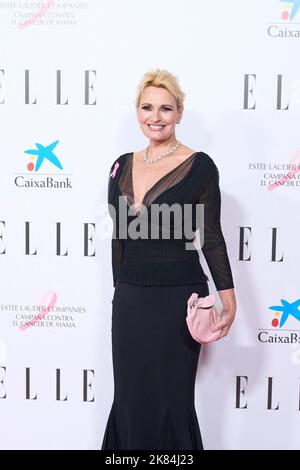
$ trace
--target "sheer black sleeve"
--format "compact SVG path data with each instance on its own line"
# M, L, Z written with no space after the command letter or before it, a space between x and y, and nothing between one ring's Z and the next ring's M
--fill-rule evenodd
M233 288L234 286L232 274L225 241L222 231L220 219L221 213L221 197L219 185L219 172L217 167L211 158L209 158L209 163L205 172L205 182L202 187L201 193L197 202L204 205L204 219L202 251L212 276L217 291Z
M118 218L115 198L115 194L117 182L117 177L112 178L111 176L115 165L115 163L120 160L118 158L113 164L110 169L108 180L108 206L109 212L113 222L113 230L111 244L111 261L112 265L113 285L115 288L119 274L123 258L123 240L118 238L118 234L119 232L117 224L118 224Z

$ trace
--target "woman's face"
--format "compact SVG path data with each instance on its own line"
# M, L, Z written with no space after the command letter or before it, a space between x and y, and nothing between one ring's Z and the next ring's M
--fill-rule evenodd
M168 140L175 135L175 131L176 121L180 120L182 113L177 110L176 102L174 97L167 89L150 86L145 88L141 94L139 106L137 110L137 116L141 129L145 136L152 140L163 142L163 141Z

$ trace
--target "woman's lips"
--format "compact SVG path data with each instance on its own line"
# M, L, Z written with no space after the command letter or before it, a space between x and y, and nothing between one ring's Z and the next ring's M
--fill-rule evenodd
M154 131L158 131L162 130L165 126L166 125L148 125L149 128Z

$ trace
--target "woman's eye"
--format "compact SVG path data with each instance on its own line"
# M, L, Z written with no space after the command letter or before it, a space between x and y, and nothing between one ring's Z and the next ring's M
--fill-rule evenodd
M148 110L151 108L148 106L143 106L142 109L144 110ZM163 111L171 111L171 109L169 108L162 108Z

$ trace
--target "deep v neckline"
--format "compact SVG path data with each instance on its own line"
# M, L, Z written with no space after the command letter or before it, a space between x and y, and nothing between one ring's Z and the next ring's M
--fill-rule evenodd
M133 202L133 206L135 207L139 207L144 205L145 199L149 192L153 190L162 180L171 174L194 156L198 154L199 154L199 152L195 152L193 153L183 161L176 166L158 179L145 193L141 202L142 203L136 203L134 191L133 178L133 162L134 152L129 153L131 160L130 165L131 163L130 172L130 183L132 195ZM179 182L183 181L190 173L193 167L194 164L194 160L191 166L186 174ZM168 189L164 190L161 194L163 194Z

